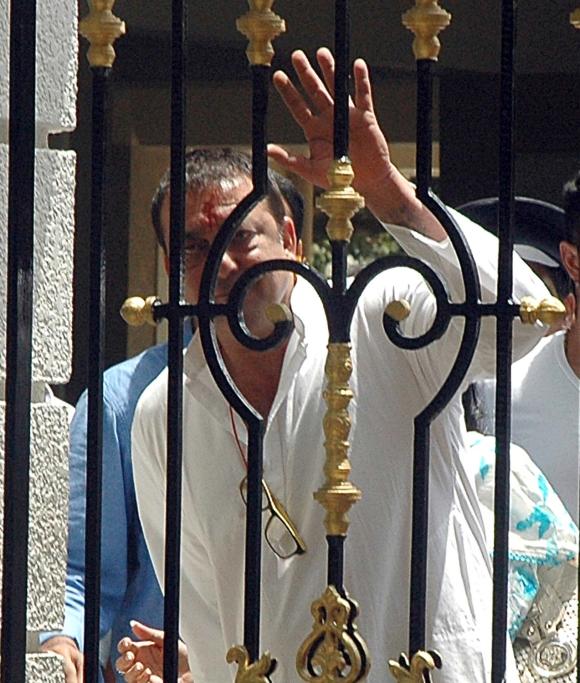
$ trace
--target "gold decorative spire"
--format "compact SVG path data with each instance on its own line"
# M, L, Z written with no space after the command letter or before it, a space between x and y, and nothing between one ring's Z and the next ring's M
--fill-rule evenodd
M238 671L235 677L235 683L270 683L269 677L276 668L276 660L271 658L270 654L267 651L256 663L251 663L249 654L246 648L240 645L237 645L230 648L226 656L227 663L238 663Z
M286 30L285 21L272 11L273 0L248 0L250 11L238 19L236 23L237 30L247 37L250 42L246 52L250 64L270 66L274 55L273 45L271 41Z
M403 683L424 683L425 679L424 674L436 668L441 668L441 659L437 652L432 652L418 651L413 657L410 664L406 655L401 654L398 662L391 660L389 662L389 670L395 679Z
M332 586L328 586L320 599L312 603L311 610L314 620L311 633L301 646L297 654L296 665L299 676L308 683L354 683L366 679L370 666L365 644L357 633L357 628L352 622L357 610L356 603L340 596L337 590Z
M570 22L574 28L579 29L580 29L580 8L578 8L570 13Z
M566 309L563 303L556 297L551 296L547 298L539 301L531 297L522 297L520 304L520 317L523 322L529 324L533 324L538 321L548 326L563 320L566 315Z
M429 59L437 62L441 45L437 35L450 24L451 14L441 8L436 0L416 0L415 7L406 11L402 16L403 25L415 34L415 38L413 42L413 50L416 60Z
M332 240L350 241L354 230L351 219L357 211L364 207L364 198L355 191L351 186L354 178L354 174L350 161L347 157L337 160L332 163L327 176L330 186L329 190L325 192L317 199L316 206L330 217L326 229L328 236Z
M125 23L112 14L112 10L115 0L88 0L90 11L89 15L79 23L79 31L90 43L87 57L91 67L112 67L116 56L113 47L115 40L126 33Z
M323 486L314 494L315 499L326 509L325 526L328 534L346 536L349 524L347 513L351 506L361 498L361 491L348 481L351 469L348 457L349 444L348 440L351 424L348 407L353 395L349 387L349 381L352 371L352 362L350 354L350 343L329 343L325 370L328 383L323 395L328 407L323 424L325 438L326 461L324 468L326 480Z
M150 296L144 300L140 297L130 297L125 300L121 308L120 313L122 317L128 325L136 327L145 324L153 326L157 324L153 315L153 307L161 301L155 296Z

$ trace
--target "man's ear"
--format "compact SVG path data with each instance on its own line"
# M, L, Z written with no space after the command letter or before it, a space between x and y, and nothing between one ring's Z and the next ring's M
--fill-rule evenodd
M283 220L283 245L285 250L291 252L295 257L298 253L298 241L295 226L292 218L285 216Z
M578 248L573 243L566 241L562 241L560 244L560 253L562 262L568 274L576 285L580 284L580 260Z

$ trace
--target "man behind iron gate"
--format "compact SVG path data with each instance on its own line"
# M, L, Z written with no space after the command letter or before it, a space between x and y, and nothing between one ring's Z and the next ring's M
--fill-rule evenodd
M387 303L406 298L412 311L401 327L406 336L417 336L429 328L437 309L433 294L416 271L398 267L380 275L365 289L354 315L351 331L353 351L351 457L354 480L364 496L350 513L351 523L346 550L345 586L361 608L356 623L375 663L368 680L373 683L385 680L387 660L406 650L408 626L413 434L413 419L439 390L455 359L462 326L457 320L440 340L419 351L406 352L389 343L381 323ZM244 319L253 336L264 337L273 329L264 311L271 302L285 303L293 310L294 330L281 347L257 353L237 343L223 317L214 321L221 352L232 379L248 401L267 419L264 446L264 482L282 503L308 549L304 553L284 554L282 538L269 538L263 554L262 613L262 651L269 650L278 661L275 681L295 681L295 652L311 630L310 603L319 597L326 583L326 555L323 511L311 495L323 482L322 392L328 335L323 308L309 285L285 271L259 278L245 300ZM183 505L181 611L180 633L187 645L195 683L223 683L236 675L224 656L233 643L242 643L245 504L242 483L246 475L246 430L213 382L196 334L184 358ZM432 424L431 443L427 647L441 651L444 666L437 681L459 683L488 681L491 667L491 569L476 499L462 464L465 446L460 403L455 398ZM409 253L426 261L442 276L454 301L462 301L463 285L456 257L440 222L416 199L414 189L390 162L388 146L375 117L367 65L359 59L354 63L354 100L350 106L350 136L355 188L364 196L368 207ZM185 239L185 298L197 301L205 257L219 227L251 189L251 174L242 162L234 173L228 163L220 170L209 152L200 151L198 173L187 181ZM292 157L279 147L269 149L273 159L321 187L332 159L333 100L330 94L334 63L330 51L317 52L324 83L301 51L293 54L293 65L308 99L302 97L284 72L275 73L275 84L310 145L310 158ZM145 535L159 580L163 583L163 557L167 373L163 374L145 391L137 408L133 431L133 455L138 502ZM245 218L222 260L214 300L223 304L241 272L268 259L296 259L296 238L293 222L279 212L269 196ZM495 300L497 240L466 219L454 214L476 257L485 302ZM483 319L480 342L469 374L492 374L495 360L495 320ZM514 298L547 296L546 288L516 256L514 263ZM525 326L514 323L514 352L518 357L530 350L544 332L537 326ZM162 223L168 231L168 203L162 209ZM510 656L508 680L517 680Z

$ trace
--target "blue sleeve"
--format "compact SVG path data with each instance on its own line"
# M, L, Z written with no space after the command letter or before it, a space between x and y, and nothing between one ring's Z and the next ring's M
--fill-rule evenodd
M122 411L115 408L105 390L103 410L103 489L105 501L102 514L100 638L110 630L117 611L122 603L127 584L127 515L125 503L125 486L122 461L123 452L127 450L129 434ZM65 603L65 621L62 633L74 637L80 649L84 649L85 552L86 472L87 395L85 391L79 400L70 428L70 476L68 550Z

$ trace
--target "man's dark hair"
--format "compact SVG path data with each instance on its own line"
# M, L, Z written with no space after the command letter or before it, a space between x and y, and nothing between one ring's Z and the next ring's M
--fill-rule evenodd
M185 158L185 191L198 190L221 185L225 182L243 177L252 180L252 169L251 158L248 154L228 148L201 148L187 151ZM267 200L271 211L277 224L281 227L286 211L283 199L289 204L299 238L301 233L303 216L303 199L290 181L271 169L268 172ZM161 208L170 188L170 170L168 169L162 177L153 197L151 208L151 218L159 244L165 249L161 220Z
M574 244L580 249L580 171L578 171L574 177L565 184L563 192L563 205L565 212L566 229L567 235L567 240Z

